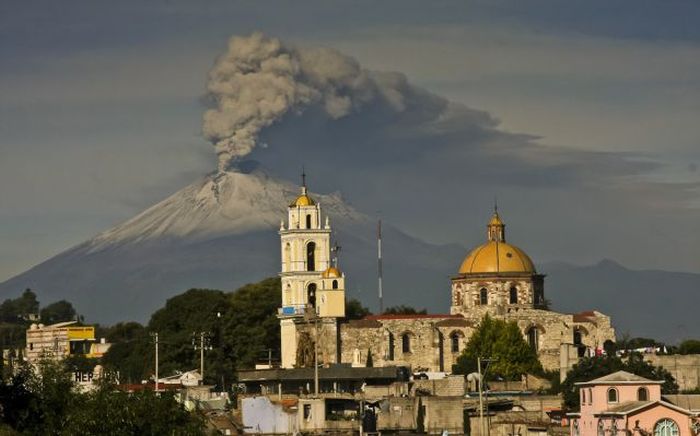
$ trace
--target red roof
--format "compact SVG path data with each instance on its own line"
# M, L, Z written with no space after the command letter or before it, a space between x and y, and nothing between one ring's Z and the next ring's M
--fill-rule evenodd
M381 320L404 319L436 319L459 318L463 318L463 316L458 314L454 315L450 314L385 314L381 315L370 315L365 317L364 319L369 320Z

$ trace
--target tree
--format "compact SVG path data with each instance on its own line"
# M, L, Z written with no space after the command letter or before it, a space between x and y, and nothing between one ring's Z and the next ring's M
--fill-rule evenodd
M270 278L254 284L248 284L231 293L206 289L191 289L168 300L164 307L155 312L146 329L133 322L102 329L109 340L122 340L113 345L102 359L106 367L119 371L122 381L138 382L151 376L154 371L154 349L151 333L158 332L160 344L160 374L167 376L177 370L184 371L199 368L200 353L192 345L199 345L199 333L203 331L211 348L205 352L205 383L216 384L221 388L233 380L236 368L252 366L271 351L274 356L279 355L280 334L277 310L281 303L281 287L279 278Z
M528 345L516 323L491 318L487 314L481 321L479 325L470 338L464 350L453 367L453 373L458 374L467 374L477 371L477 361L479 357L492 359L489 368L489 377L500 376L509 380L517 380L525 373L542 373L542 367L534 350Z
M360 301L354 298L352 298L347 301L346 306L346 319L351 320L361 319L367 316L372 314L368 308L362 305Z
M420 314L428 314L426 309L417 310L411 306L401 305L397 306L393 306L388 308L384 310L383 314L407 315Z
M48 324L54 324L60 322L75 320L77 314L72 304L64 299L56 302L52 303L45 307L40 312L40 316L43 323Z
M661 388L663 394L678 393L678 386L673 376L662 367L655 367L644 360L642 355L638 353L632 353L625 361L614 355L606 355L583 358L570 370L561 386L565 407L569 409L577 409L580 404L578 389L574 383L589 381L622 370L626 371L651 380L665 380Z
M108 382L102 383L96 391L89 393L81 393L75 389L70 375L60 362L47 361L40 364L36 373L30 365L24 364L6 385L0 385L0 403L3 413L3 421L15 432L23 434L62 435L152 435L171 434L200 436L204 434L203 422L200 418L187 412L168 392L157 395L150 390L132 394L119 391Z
M678 353L683 355L692 354L700 354L700 340L689 339L682 342L681 343L678 348Z
M39 303L34 292L30 289L26 289L21 296L15 299L6 299L0 306L0 321L14 323L23 322L27 315L32 314L38 314L39 310Z

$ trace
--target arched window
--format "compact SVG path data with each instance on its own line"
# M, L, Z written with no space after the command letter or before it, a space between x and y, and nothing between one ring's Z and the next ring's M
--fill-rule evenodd
M618 401L618 393L617 389L613 388L609 388L611 389L608 389L607 394L608 403L617 403Z
M637 392L638 401L648 401L648 399L649 397L647 388L643 387L640 387Z
M317 287L315 283L312 283L308 285L307 290L307 300L309 305L314 308L316 307L316 291Z
M581 331L577 328L575 328L573 334L573 344L577 346L582 344L582 336Z
M537 328L533 326L533 327L529 328L527 332L527 336L528 344L530 345L531 349L537 352L539 348L538 339L539 341L539 334Z
M510 296L509 301L510 299L510 304L518 304L518 292L517 288L513 286L513 287L510 288Z
M654 430L654 436L679 436L679 428L676 422L668 418L664 418L656 423Z
M402 340L402 352L405 353L411 353L411 342L410 333L404 333L401 338Z
M488 292L486 288L482 288L480 291L480 305L487 305L488 303Z
M454 353L459 353L460 351L460 344L461 334L458 332L452 332L450 336L450 342L451 352Z
M311 228L311 216L312 215L308 214L306 216L306 228L309 229Z
M391 332L389 332L388 341L388 353L387 360L392 361L394 360L394 349L395 345L394 336Z
M333 280L332 283L332 289L338 289L338 282L337 280Z
M291 247L290 243L286 243L284 249L283 268L284 266L285 270L289 270L291 265Z
M315 271L315 250L316 244L313 242L309 242L307 245L307 271Z

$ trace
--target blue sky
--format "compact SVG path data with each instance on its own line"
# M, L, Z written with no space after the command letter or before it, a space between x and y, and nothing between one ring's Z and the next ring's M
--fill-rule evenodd
M250 155L273 173L294 178L302 162L290 161L289 154L318 153L307 160L319 190L338 191L361 210L380 214L400 228L429 241L473 245L481 240L493 197L497 195L512 238L538 261L594 262L607 256L632 267L700 271L699 205L700 189L700 5L696 2L591 1L467 2L370 1L347 2L125 1L3 1L0 10L0 281L9 277L125 219L216 168L214 149L200 134L207 72L226 49L228 37L260 31L292 45L330 47L356 59L365 69L402 72L413 86L488 115L497 131L488 145L476 146L470 129L450 128L450 147L431 147L432 137L424 131L402 141L371 133L357 140L384 140L382 149L368 158L339 153L343 160L304 145L311 138L352 146L347 129L329 125L325 135L309 135L303 120L288 119L263 134L269 146Z

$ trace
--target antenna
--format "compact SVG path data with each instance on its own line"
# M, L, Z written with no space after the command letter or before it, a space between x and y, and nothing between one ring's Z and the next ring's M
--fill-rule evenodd
M382 241L381 232L381 218L378 221L377 233L378 247L378 287L379 309L380 316L383 312L383 300L382 277L383 273L382 268L382 258L381 239Z

